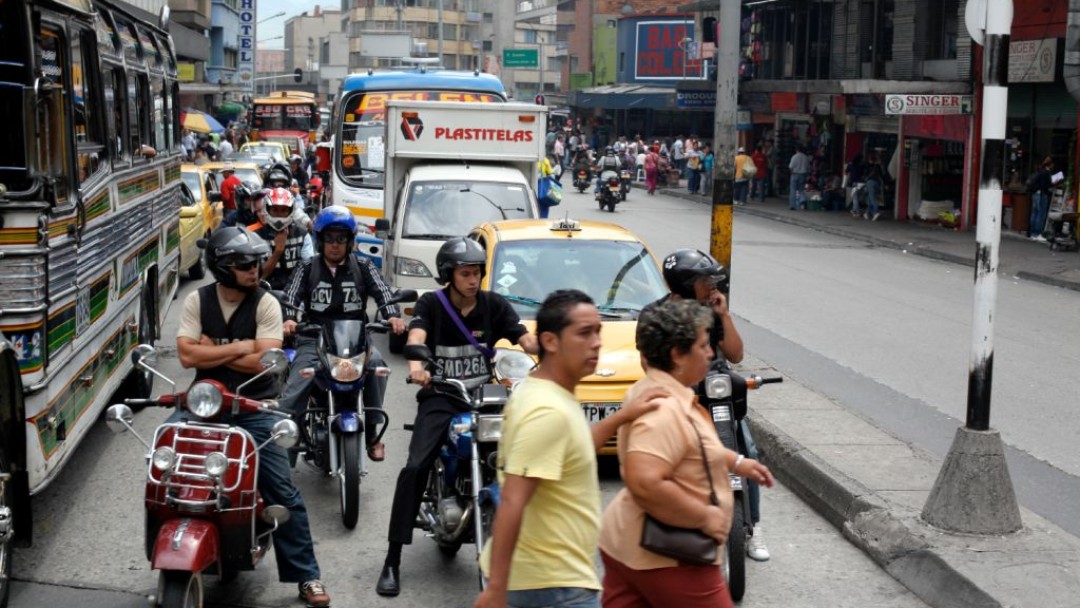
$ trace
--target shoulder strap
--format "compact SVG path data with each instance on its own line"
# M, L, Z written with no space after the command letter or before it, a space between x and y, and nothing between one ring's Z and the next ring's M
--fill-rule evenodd
M700 433L689 416L687 416L688 421L697 436L699 440L699 446L709 484L709 496L711 504L715 506L721 506L715 490L713 478L705 450L702 437Z
M310 295L321 280L322 276L322 269L323 263L321 254L317 254L309 260L310 264L310 268L307 279L307 292L304 296L305 300L310 299Z
M495 354L493 350L485 346L481 346L473 335L464 325L462 320L447 299L443 290L437 290L435 293L442 306L453 321L459 331L469 342L474 347L482 354L489 359L493 358Z

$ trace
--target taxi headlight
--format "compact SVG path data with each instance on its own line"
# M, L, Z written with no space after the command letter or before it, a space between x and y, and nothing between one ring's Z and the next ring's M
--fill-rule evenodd
M477 441L486 442L499 441L501 438L504 415L483 415L478 417L477 431L476 436Z
M732 392L731 379L727 374L709 374L705 380L705 391L707 396L711 399L723 399L731 396Z
M176 462L176 455L173 449L166 447L160 447L153 452L151 461L154 468L162 472L170 471Z
M220 390L212 384L205 382L196 382L189 389L186 396L187 407L190 412L201 418L210 418L215 416L220 412L223 401L223 396Z
M204 466L207 474L216 478L221 477L225 472L228 466L228 459L222 452L213 452L205 457Z
M366 355L362 354L351 358L342 358L327 354L330 371L330 375L335 381L348 383L356 381L362 376L366 360Z
M512 384L527 377L528 373L535 367L535 362L530 356L521 351L506 349L497 349L494 359L495 377L498 382L508 381Z

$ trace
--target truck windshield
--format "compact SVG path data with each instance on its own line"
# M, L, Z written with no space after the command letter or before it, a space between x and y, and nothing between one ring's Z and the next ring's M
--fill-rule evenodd
M402 238L436 239L441 240L466 234L475 226L484 222L534 217L527 189L523 184L503 183L441 182L417 182L412 184L406 202Z

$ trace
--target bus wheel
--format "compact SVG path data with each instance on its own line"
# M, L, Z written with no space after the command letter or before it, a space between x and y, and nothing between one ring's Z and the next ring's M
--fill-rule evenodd
M14 535L14 521L12 516L13 500L13 484L9 481L3 484L3 491L0 495L0 607L7 607L13 567ZM0 474L10 474L12 470L10 464L3 447L0 445Z

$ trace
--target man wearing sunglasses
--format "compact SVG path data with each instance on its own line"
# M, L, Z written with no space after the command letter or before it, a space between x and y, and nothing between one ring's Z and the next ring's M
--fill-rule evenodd
M284 325L285 336L292 335L296 329L296 309L303 310L305 322L320 324L331 320L354 319L367 322L366 310L368 294L375 298L382 316L388 320L395 335L403 333L406 328L397 306L391 302L392 293L370 260L352 255L358 225L347 207L334 205L321 210L313 222L317 255L299 265L291 276L286 292L286 302L294 308L288 308ZM318 362L317 341L300 335L297 340L297 350L281 401L282 407L297 413L305 408L314 378L301 376L301 370L315 366ZM384 420L378 413L369 411L365 415L368 456L374 461L383 461L386 450L381 442L375 442L377 426ZM373 375L363 387L363 407L381 409L387 380ZM373 348L367 363L367 369L387 366L377 349Z
M210 379L219 381L232 391L261 371L260 358L264 351L282 346L282 315L277 300L259 287L260 264L270 253L270 247L262 238L242 226L216 228L206 243L205 262L216 281L188 295L184 302L177 337L177 352L183 368L196 368L196 380ZM280 582L298 582L300 596L310 608L330 606L330 598L320 578L320 570L315 557L308 517L303 499L291 479L288 455L284 449L269 442L274 424L280 419L264 412L225 418L248 431L259 445L267 444L260 453L257 486L266 504L282 505L291 515L272 535ZM273 399L278 392L275 378L267 375L245 387L244 396L253 399ZM168 421L173 422L186 418L188 413L178 407Z

